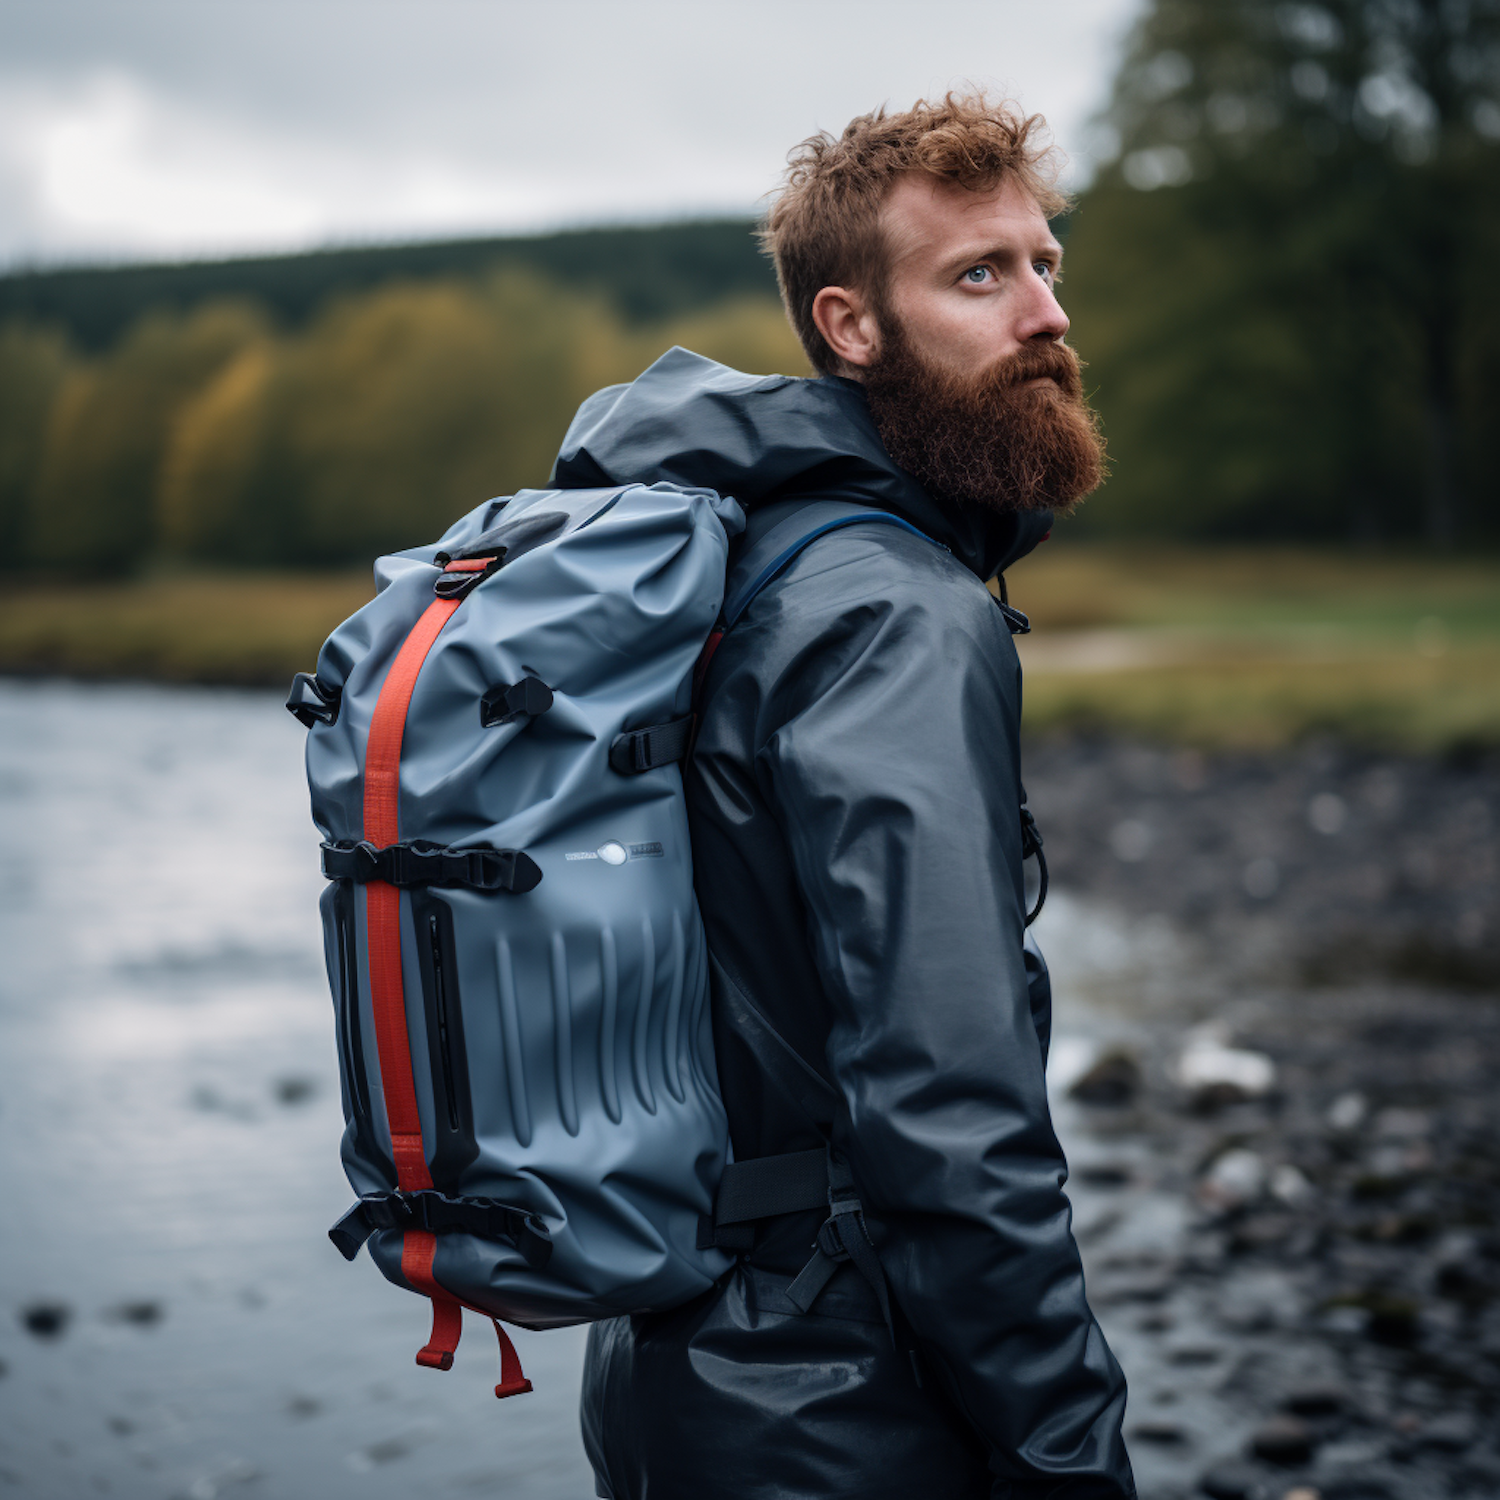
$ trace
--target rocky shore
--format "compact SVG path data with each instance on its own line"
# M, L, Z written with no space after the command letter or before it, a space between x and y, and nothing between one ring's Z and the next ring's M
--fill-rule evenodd
M1146 1500L1367 1500L1500 1495L1500 767L1495 760L1419 761L1360 755L1325 745L1258 759L1073 740L1031 743L1026 776L1056 888L1068 899L1121 911L1145 963L1113 984L1105 961L1078 993L1096 1012L1091 1044L1053 1061L1060 1122L1073 1162L1077 1227L1093 1303L1133 1382L1128 1429Z

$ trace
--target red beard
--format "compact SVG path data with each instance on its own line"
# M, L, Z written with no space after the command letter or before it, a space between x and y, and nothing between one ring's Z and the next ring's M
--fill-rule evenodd
M1026 344L975 377L958 377L933 367L914 351L899 326L895 326L877 363L866 371L864 383L872 415L891 458L936 495L1001 511L1069 511L1105 478L1105 448L1097 417L1082 396L1081 363L1072 349L1056 341ZM1046 376L1039 385L1025 383Z

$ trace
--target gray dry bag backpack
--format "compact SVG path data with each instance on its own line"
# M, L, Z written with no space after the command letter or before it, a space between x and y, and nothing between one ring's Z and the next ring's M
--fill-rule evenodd
M835 502L757 512L725 607L728 544L745 524L738 504L710 492L661 485L527 492L478 507L435 544L380 559L375 598L331 634L312 675L298 674L287 706L309 729L307 765L327 887L320 904L338 1037L344 1113L343 1165L360 1199L329 1235L350 1260L364 1242L387 1279L432 1299L434 1329L417 1362L449 1369L467 1306L493 1319L501 1345L501 1396L531 1389L499 1319L536 1330L677 1305L708 1289L748 1244L754 1220L827 1205L830 1217L801 1284L809 1306L839 1260L852 1259L885 1292L847 1171L831 1152L813 1151L726 1165L727 1131L712 1052L708 956L694 894L680 762L691 743L693 668L769 579L817 535L861 519L903 523L890 514ZM777 1078L787 1075L790 1050L721 973L734 1023ZM787 1088L818 1086L805 1065Z

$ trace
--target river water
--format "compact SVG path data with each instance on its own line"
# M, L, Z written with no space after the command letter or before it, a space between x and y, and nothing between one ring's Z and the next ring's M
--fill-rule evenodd
M413 1492L586 1500L594 1491L575 1420L584 1332L514 1335L535 1395L496 1403L494 1335L475 1318L449 1374L417 1368L412 1354L426 1336L426 1304L387 1285L365 1258L346 1265L323 1234L351 1199L338 1162L339 1088L315 904L321 885L301 766L303 732L267 693L134 686L0 681L0 1420L0 1489L31 1497L312 1497L356 1491L371 1500ZM1172 965L1170 936L1130 927L1055 895L1038 931L1058 976L1054 1080L1065 1083L1110 1033L1129 1031L1128 1010L1099 997ZM1072 1189L1086 1251L1105 1220L1116 1250L1123 1233L1160 1245L1180 1232L1174 1200L1139 1193L1122 1216L1117 1179L1112 1190ZM1092 1138L1076 1106L1057 1099L1058 1128L1079 1161L1116 1150ZM1100 1313L1130 1370L1132 1328Z

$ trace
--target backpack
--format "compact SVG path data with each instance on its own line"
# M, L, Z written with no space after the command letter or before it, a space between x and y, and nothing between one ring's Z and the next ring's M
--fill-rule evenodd
M711 492L656 484L522 493L479 506L433 545L379 559L376 597L329 636L313 673L297 675L286 707L308 727L307 768L327 885L320 904L339 1052L346 1174L359 1199L328 1233L350 1261L364 1244L387 1279L432 1300L433 1329L416 1362L450 1369L466 1306L492 1319L500 1344L501 1398L532 1389L500 1320L535 1330L674 1307L706 1291L750 1245L757 1220L816 1207L829 1211L812 1257L790 1294L806 1311L841 1262L851 1260L876 1290L894 1336L889 1300L848 1168L831 1148L731 1163L712 1047L709 980L724 1017L828 1139L837 1100L830 1083L795 1053L707 951L695 899L680 762L691 748L693 690L718 642L763 587L818 535L861 520L916 528L893 514L841 502L783 503L758 509L725 589L730 540L745 524L738 504Z

